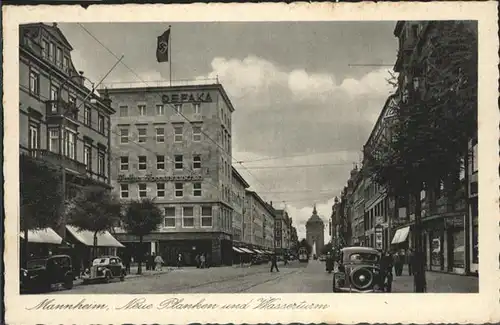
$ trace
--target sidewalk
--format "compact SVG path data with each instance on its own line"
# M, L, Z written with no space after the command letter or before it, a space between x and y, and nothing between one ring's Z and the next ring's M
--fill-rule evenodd
M426 271L427 293L479 293L479 279L475 276L468 276L438 272ZM410 293L414 292L413 277L408 275L408 268L405 264L403 271L403 275L398 277L394 276L394 280L392 286L392 292L406 293Z

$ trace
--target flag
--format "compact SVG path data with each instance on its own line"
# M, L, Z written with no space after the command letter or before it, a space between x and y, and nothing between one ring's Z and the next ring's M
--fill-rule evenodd
M157 61L160 62L167 62L169 61L168 52L170 37L170 28L164 32L161 36L158 36L157 41L157 48L156 53Z

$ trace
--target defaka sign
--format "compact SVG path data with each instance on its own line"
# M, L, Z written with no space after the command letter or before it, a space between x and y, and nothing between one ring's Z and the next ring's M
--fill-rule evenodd
M165 182L176 181L180 182L197 181L202 181L203 177L199 175L183 175L163 176L159 176L147 175L143 176L129 175L120 174L118 177L118 181L121 182L135 183L136 182Z
M211 102L213 101L209 92L197 92L195 93L183 92L181 93L176 93L166 94L162 95L162 102L165 104L186 103L193 102L197 103L204 102Z

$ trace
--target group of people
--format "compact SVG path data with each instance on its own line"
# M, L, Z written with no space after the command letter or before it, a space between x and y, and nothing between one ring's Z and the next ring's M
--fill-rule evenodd
M162 271L164 261L161 255L157 255L153 252L152 254L147 254L146 257L146 270L158 271Z
M196 254L195 259L196 267L201 269L208 268L207 259L207 258L205 254L206 253Z
M401 251L397 251L393 253L388 251L383 252L380 262L380 268L381 272L382 282L386 284L386 288L387 292L391 292L392 288L392 284L393 276L402 276L404 265L407 264L410 277L414 272L415 256L413 250L409 249L405 254ZM393 271L393 267L394 269L394 274Z

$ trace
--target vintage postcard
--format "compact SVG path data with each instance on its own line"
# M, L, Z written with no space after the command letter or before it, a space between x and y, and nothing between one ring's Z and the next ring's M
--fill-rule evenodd
M437 2L433 3L109 5L95 6L6 6L3 10L6 232L5 269L6 320L7 324L234 323L479 323L499 321L499 189L498 28L495 2Z

